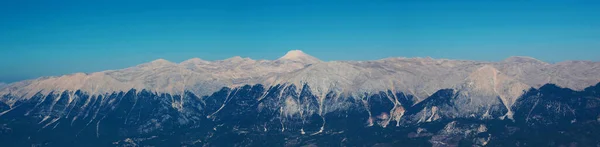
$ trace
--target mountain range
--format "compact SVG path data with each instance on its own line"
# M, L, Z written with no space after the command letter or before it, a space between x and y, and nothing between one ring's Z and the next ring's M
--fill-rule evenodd
M123 69L40 78L0 85L0 142L9 142L7 146L600 146L600 85L600 63L589 61L568 61L550 64L530 57L513 57L497 62L420 58L390 58L368 61L322 61L299 50L293 50L276 60L255 60L238 56L223 60L207 61L197 58L175 63L162 59Z

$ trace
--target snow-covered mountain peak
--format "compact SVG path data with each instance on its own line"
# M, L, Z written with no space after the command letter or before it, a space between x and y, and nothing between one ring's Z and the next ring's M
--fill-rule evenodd
M193 59L189 59L184 61L178 64L185 67L193 66L202 65L210 64L212 62L204 60L203 60L199 58L191 58Z
M285 55L278 59L278 60L283 61L293 61L305 63L310 64L321 62L320 60L314 57L307 54L300 50L290 50L292 51L288 51Z
M164 59L158 59L147 63L146 63L138 65L138 66L145 67L159 67L170 66L174 66L177 64Z
M510 63L526 63L543 64L549 64L547 63L542 61L534 58L533 57L521 56L513 56L504 60L503 62Z
M288 59L297 58L304 56L309 56L302 51L300 50L291 50L289 51L282 57L280 58L284 59Z
M224 60L220 60L223 62L237 63L242 62L251 62L255 61L250 58L243 58L239 56L235 56Z
M174 62L171 62L165 59L159 58L161 59L157 59L155 60L150 62L150 63L155 64L170 64Z

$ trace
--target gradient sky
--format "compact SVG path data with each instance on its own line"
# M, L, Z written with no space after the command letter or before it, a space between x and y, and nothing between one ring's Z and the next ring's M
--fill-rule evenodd
M498 61L511 56L531 56L547 62L558 62L566 60L587 60L598 61L600 57L600 2L593 1L515 0L432 1L423 2L395 1L362 1L346 0L336 1L316 0L231 1L211 0L154 2L150 1L103 1L81 0L73 1L49 0L33 1L0 1L0 82L11 82L43 76L59 75L77 72L90 72L123 68L162 58L175 62L197 57L207 60L217 60L236 56L249 57L255 59L276 59L292 49L299 49L323 60L373 60L388 57L401 56Z

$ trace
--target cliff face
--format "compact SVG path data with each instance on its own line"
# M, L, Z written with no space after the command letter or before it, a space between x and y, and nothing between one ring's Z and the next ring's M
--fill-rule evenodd
M310 145L327 146L358 145L362 146L383 145L435 146L462 145L568 145L574 143L582 145L595 145L600 143L592 137L597 136L600 112L600 85L590 87L582 91L575 91L549 84L540 88L527 91L511 108L515 120L505 119L505 115L508 111L500 98L495 99L497 104L480 110L465 113L460 93L451 89L440 90L421 102L415 103L416 98L408 94L383 91L368 97L359 98L338 96L331 93L322 101L309 91L310 85L301 86L302 91L297 91L295 86L276 86L267 88L262 85L248 85L233 89L225 87L209 96L198 97L191 93L180 95L159 94L144 90L113 93L107 96L91 96L78 91L72 92L52 93L46 96L39 94L29 99L17 102L12 106L2 105L0 138L11 146L36 145L64 146L115 145L198 145L217 146ZM551 139L542 139L526 135L530 133L538 133Z

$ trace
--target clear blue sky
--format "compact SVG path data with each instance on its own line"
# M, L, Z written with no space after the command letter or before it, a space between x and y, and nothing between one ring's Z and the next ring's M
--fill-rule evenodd
M59 75L77 72L90 72L129 67L159 58L178 62L194 57L210 60L224 59L236 55L258 59L275 59L292 49L300 49L322 60L371 60L394 56L413 57L424 57L497 61L512 56L530 56L549 62L558 62L566 60L589 60L598 61L600 57L600 2L591 1L519 0L427 1L416 2L404 1L366 1L344 0L337 1L315 0L275 0L271 1L249 0L244 1L210 0L153 2L149 1L103 1L81 0L73 1L51 0L30 1L20 0L13 1L0 1L0 81L10 82L42 76Z

